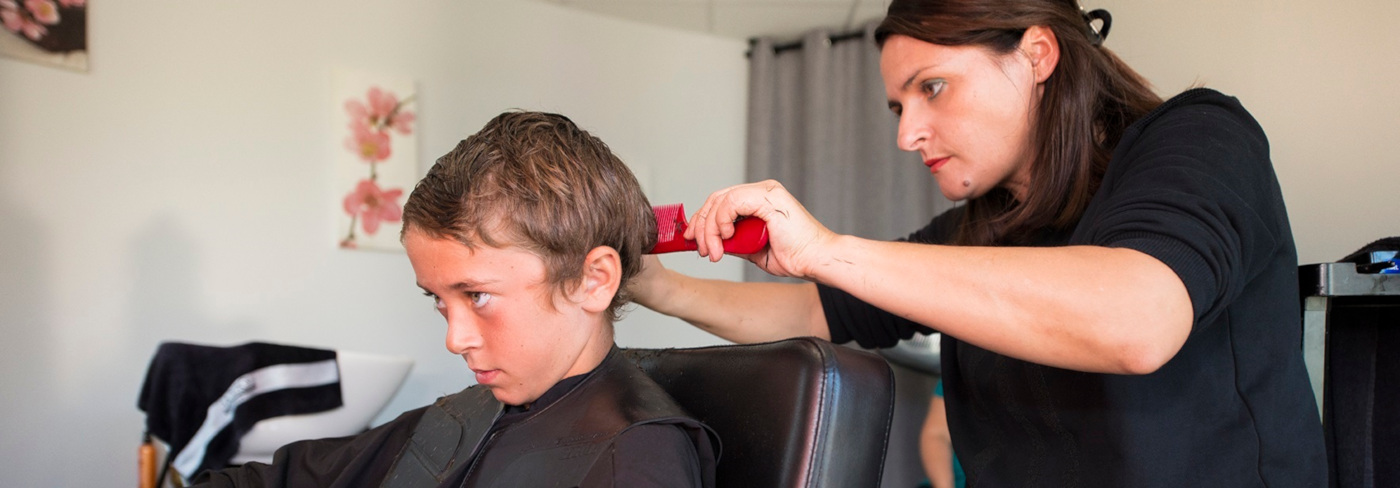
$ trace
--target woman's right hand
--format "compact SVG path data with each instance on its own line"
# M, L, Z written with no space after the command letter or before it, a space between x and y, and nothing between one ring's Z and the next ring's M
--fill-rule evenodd
M766 222L769 239L768 247L758 252L744 257L772 275L814 280L813 269L829 257L826 248L837 235L818 222L778 181L769 180L760 182L734 186L712 193L692 219L684 237L696 240L699 254L715 262L724 255L722 240L733 235L735 220L740 217L760 218Z

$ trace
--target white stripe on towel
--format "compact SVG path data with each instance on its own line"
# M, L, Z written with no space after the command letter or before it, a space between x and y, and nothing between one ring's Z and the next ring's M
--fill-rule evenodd
M197 432L175 458L172 466L189 480L203 462L209 442L232 421L234 412L239 406L257 395L283 389L321 386L339 381L339 372L334 358L310 363L281 364L264 367L238 377L220 398L208 407L206 418Z

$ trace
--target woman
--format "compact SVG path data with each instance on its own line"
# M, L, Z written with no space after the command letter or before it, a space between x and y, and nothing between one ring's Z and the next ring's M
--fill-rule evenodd
M734 186L712 194L696 214L686 236L698 239L700 254L717 261L735 218L749 215L767 221L771 247L746 258L773 275L804 278L808 284L738 283L694 279L666 270L653 259L634 285L638 302L738 343L807 335L883 348L915 333L943 332L943 372L950 431L969 486L1319 486L1327 481L1322 432L1302 363L1294 244L1263 131L1236 99L1196 88L1162 102L1142 78L1101 45L1108 18L1098 30L1072 0L895 0L876 34L890 109L899 117L898 145L920 155L946 197L965 202L899 242L876 242L833 233L818 222L776 181Z

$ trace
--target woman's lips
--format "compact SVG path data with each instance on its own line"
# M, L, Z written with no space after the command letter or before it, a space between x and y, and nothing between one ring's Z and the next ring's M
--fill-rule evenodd
M930 159L924 162L925 165L930 168L930 173L937 173L938 170L949 161L950 158L946 157L942 158Z
M494 370L478 371L474 370L476 382L479 384L486 385L488 384L499 375L500 370Z

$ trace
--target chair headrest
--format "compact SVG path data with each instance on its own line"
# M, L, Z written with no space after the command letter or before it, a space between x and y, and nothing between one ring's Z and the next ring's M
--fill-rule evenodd
M830 487L879 486L894 403L894 377L887 363L877 355L813 338L799 338L769 343L684 349L628 349L623 352L641 367L684 408L719 434L723 449L716 476L718 486L774 487Z

